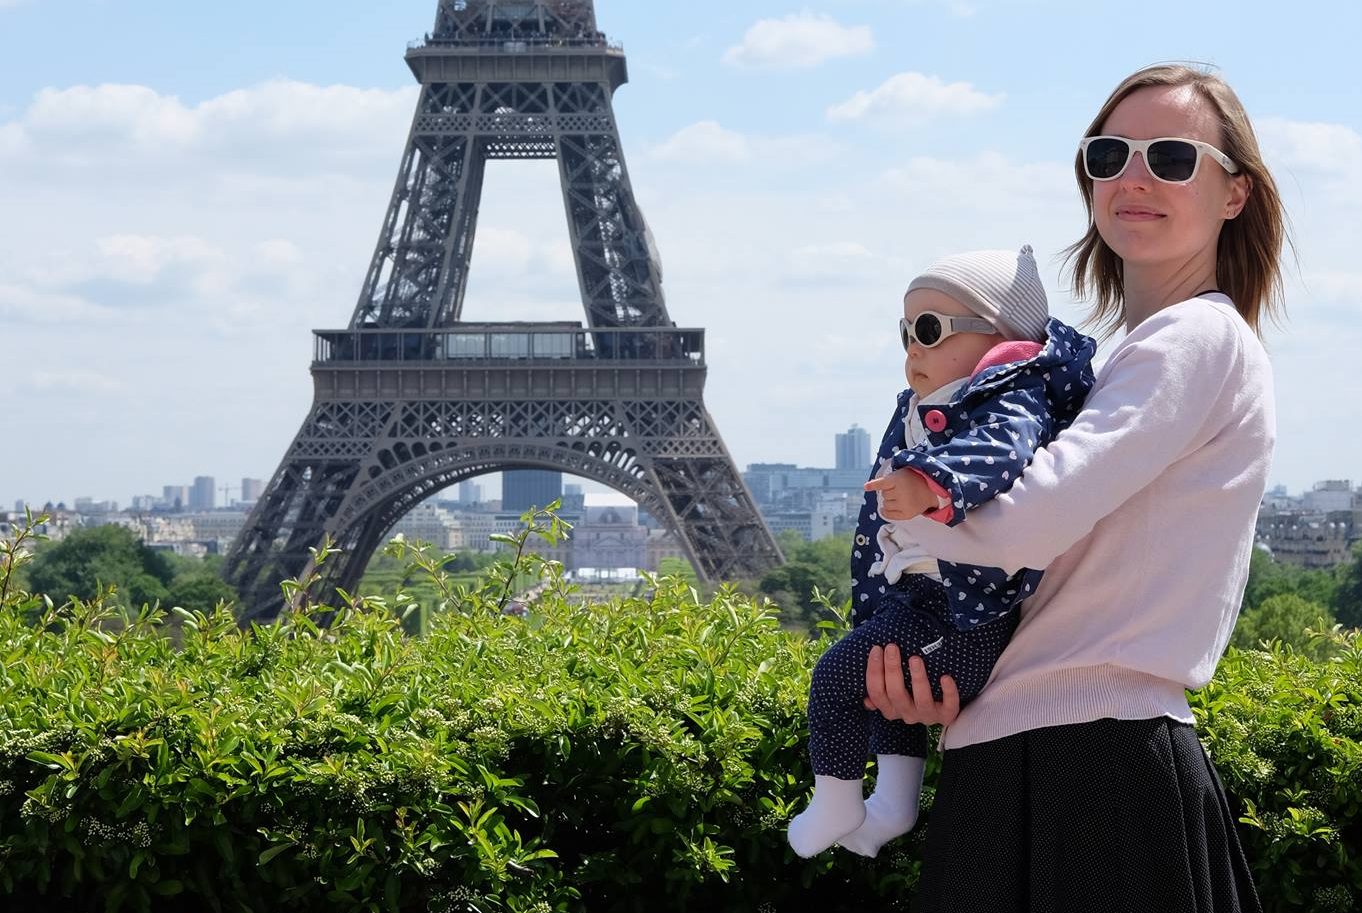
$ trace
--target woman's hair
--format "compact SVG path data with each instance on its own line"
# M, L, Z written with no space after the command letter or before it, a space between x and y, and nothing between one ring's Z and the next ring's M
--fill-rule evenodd
M1239 98L1223 79L1208 71L1181 64L1161 64L1142 69L1127 77L1109 96L1084 136L1099 135L1112 112L1127 97L1141 88L1190 86L1217 112L1221 133L1219 147L1251 181L1247 203L1238 216L1223 225L1217 248L1217 285L1231 299L1246 322L1261 336L1260 325L1264 314L1278 321L1285 313L1280 257L1284 246L1289 243L1287 219L1277 186L1264 163L1252 125ZM1086 174L1080 154L1075 160L1075 173L1090 221L1085 237L1065 250L1065 262L1072 265L1073 287L1077 297L1095 296L1094 308L1086 323L1108 338L1124 323L1123 262L1100 237L1094 219L1093 182Z

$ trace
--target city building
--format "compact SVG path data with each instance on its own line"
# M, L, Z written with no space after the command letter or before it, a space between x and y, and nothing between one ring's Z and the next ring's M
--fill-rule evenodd
M470 480L466 480L459 483L458 488L458 503L462 506L472 506L478 504L482 501L483 491L482 486Z
M576 574L587 577L636 577L638 569L646 567L648 558L648 531L638 523L637 504L625 495L613 493L585 494L584 514L572 533L571 569Z
M491 542L490 538L493 534L513 532L519 525L518 516L513 520L503 519L495 513L462 511L456 514L463 531L463 549L472 551L488 553L499 550L498 543Z
M195 478L194 482L189 494L188 506L191 511L210 511L216 509L216 490L214 477L199 476Z
M168 511L177 512L189 509L190 501L189 487L185 486L163 486L163 509Z
M1329 480L1320 482L1299 498L1291 498L1279 487L1266 495L1257 517L1256 536L1258 544L1267 548L1275 560L1307 568L1329 568L1350 560L1352 547L1362 536L1362 493L1353 489L1350 480Z
M662 561L666 559L673 558L689 562L689 558L678 539L668 531L658 528L648 528L647 532L645 569L656 572L660 570Z
M464 535L465 529L463 521L445 509L430 503L423 503L414 508L399 521L388 534L387 538L391 539L400 533L408 540L430 543L438 550L453 551L465 548Z
M1321 512L1344 511L1352 509L1356 498L1350 480L1327 480L1317 482L1310 491L1305 493L1302 498L1302 505L1306 511Z
M502 510L507 511L523 512L533 507L542 508L563 496L562 472L541 470L509 470L502 473Z
M870 436L868 432L854 423L846 433L835 435L835 465L837 470L855 470L865 476L871 464Z
M45 513L49 519L43 523L35 523L32 529L34 534L45 537L50 541L61 541L69 532L80 527L78 515L67 512L56 512L49 509L39 510L28 504L35 520ZM12 539L16 537L28 521L26 514L22 511L11 513L0 512L0 539Z
M863 467L850 469L804 468L789 464L750 464L743 476L760 511L774 533L784 529L794 529L808 540L848 532L854 529L864 494L863 486L869 474L869 461Z
M569 483L564 485L563 490L563 509L566 511L581 511L584 507L584 490L582 485Z
M243 504L254 504L263 496L265 485L264 480L243 477L241 483L241 488L240 499Z
M225 553L244 527L248 515L245 511L222 510L210 510L191 514L187 517L192 527L194 540L207 544L211 553L216 547L216 553Z

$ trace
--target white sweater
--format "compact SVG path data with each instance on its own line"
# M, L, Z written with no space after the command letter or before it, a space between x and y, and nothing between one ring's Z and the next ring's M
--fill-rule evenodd
M1192 721L1184 690L1205 686L1229 640L1246 582L1258 508L1265 490L1275 434L1272 370L1262 345L1225 296L1216 293L1175 304L1148 318L1125 337L1102 367L1083 411L1033 462L1011 490L972 512L968 521L953 528L919 517L910 528L926 550L945 562L1047 570L1037 593L1022 606L1020 625L984 688L943 735L946 750L995 739L1026 730L1107 718L1144 719L1163 716Z

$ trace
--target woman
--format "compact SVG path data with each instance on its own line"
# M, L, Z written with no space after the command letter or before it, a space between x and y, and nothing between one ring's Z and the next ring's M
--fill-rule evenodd
M920 657L909 659L910 696L896 647L872 654L867 672L868 706L906 722L945 723L942 772L928 830L919 904L927 911L1257 911L1259 906L1223 789L1193 730L1185 689L1206 685L1230 636L1242 594L1275 433L1271 371L1258 336L1261 320L1281 310L1280 256L1286 233L1281 202L1241 102L1220 78L1181 66L1157 66L1132 74L1108 98L1082 142L1075 171L1091 221L1086 236L1070 250L1077 293L1095 295L1093 321L1109 332L1128 332L1101 370L1082 413L1029 467L1015 486L953 529L920 517L910 527L925 549L948 562L1046 570L986 688L961 712L953 685L943 678L943 701L933 702ZM887 519L908 519L884 491Z

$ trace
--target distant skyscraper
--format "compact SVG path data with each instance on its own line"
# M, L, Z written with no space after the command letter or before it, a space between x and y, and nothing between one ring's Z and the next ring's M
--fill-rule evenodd
M868 470L871 461L869 433L854 423L847 432L835 435L836 461L836 470Z
M187 486L163 486L163 499L167 510L183 510L187 508L189 503L189 490Z
M502 510L507 511L524 511L532 507L544 507L554 500L562 498L562 472L538 470L510 470L503 473Z
M195 478L190 494L189 505L190 509L196 511L213 510L216 506L216 495L215 478L201 476Z
M482 486L469 479L459 483L458 490L458 501L460 505L467 506L471 506L480 503L482 499Z
M15 512L21 514L25 513L26 507L26 502L22 499L18 499L15 503Z
M579 511L584 509L584 499L585 497L583 487L579 484L572 484L570 483L563 486L563 507L567 510L574 510Z
M243 478L241 484L241 501L245 503L253 503L259 500L263 494L264 488L264 481L259 479Z

